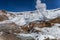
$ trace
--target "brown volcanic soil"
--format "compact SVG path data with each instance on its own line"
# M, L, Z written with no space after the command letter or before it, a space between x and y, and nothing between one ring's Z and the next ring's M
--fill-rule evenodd
M8 17L5 15L0 15L0 21L8 20Z
M2 33L4 34L0 35L0 40L21 40L14 35L14 34Z
M54 23L60 23L60 17L53 19L47 22Z
M0 17L0 21L8 20L8 17L6 16L7 12L4 10L0 10L0 15L1 13Z
M0 24L0 31L12 33L20 33L20 31L19 26L14 23L3 23L5 24Z

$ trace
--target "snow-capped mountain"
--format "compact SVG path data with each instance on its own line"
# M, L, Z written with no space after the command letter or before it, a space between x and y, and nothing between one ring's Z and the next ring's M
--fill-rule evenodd
M59 30L60 30L59 26L60 27L60 21L59 20L60 20L60 8L57 9L54 9L54 10L47 10L46 7L45 3L41 3L41 1L39 0L36 1L36 8L37 10L34 10L34 11L25 11L25 12L9 12L10 11L0 10L0 23L1 25L0 25L1 27L0 27L0 31L1 29L5 28L6 30L7 30L7 27L13 29L13 31L11 32L11 30L9 29L9 31L11 34L12 32L15 33L15 32L18 32L19 29L19 32L22 32L17 34L19 38L21 38L22 40L25 40L32 38L31 40L35 39L34 40L60 40L60 31ZM29 33L25 31L29 31ZM17 29L14 29L15 28L17 27ZM36 21L38 21L37 23ZM6 29L5 26L6 26ZM5 30L2 30L5 31ZM46 25L48 25L46 26ZM10 27L10 26L12 26ZM49 27L49 26L51 26ZM4 27L2 28L2 27ZM36 22L36 23L35 22ZM47 23L46 23L47 22ZM48 26L48 27L47 26ZM16 30L17 30L17 31ZM26 34L27 33L27 34Z

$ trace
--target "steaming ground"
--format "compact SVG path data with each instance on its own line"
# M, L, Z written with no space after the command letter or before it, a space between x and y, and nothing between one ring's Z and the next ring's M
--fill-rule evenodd
M56 18L60 17L60 10L57 9L57 11L47 11L47 14L44 14L45 15L45 17L39 11L35 11L32 13L32 12L27 12L26 13L25 12L21 14L20 13L15 14L14 12L10 12L9 13L7 12L7 14L3 13L1 11L2 15L6 15L8 18L7 19L3 19L1 18L3 21L0 21L0 23L1 25L0 25L1 27L0 27L0 31L2 29L5 28L5 30L8 31L6 30L7 26L9 31L9 30L10 27L13 27L13 30L15 30L15 27L17 27L18 28L19 26L22 26L23 27L23 25L25 25L31 22L33 22L33 21L49 21L49 20L52 20ZM16 34L18 38L20 38L21 40L60 40L60 31L59 31L60 30L60 23L55 23L54 25L50 27L48 26L48 27L39 28L38 26L33 28L34 30L33 32L31 30L30 33L26 33L25 32L23 33L23 32L20 32L20 33L13 33L17 31L12 31L12 33ZM17 24L18 26L16 26ZM5 32L4 30L3 31ZM56 13L54 14L54 13ZM14 24L14 23L16 23ZM9 25L11 25L9 26ZM6 28L5 27L6 26ZM23 31L23 30L21 29ZM45 18L45 19L44 18ZM13 23L12 22L13 22ZM12 23L12 24L11 23ZM14 25L13 25L14 24ZM16 24L16 25L15 25ZM15 26L14 26L15 25ZM28 29L28 28L27 28ZM36 31L37 30L37 31Z
M59 19L60 19L60 9L55 9L55 10L46 10L46 5L44 3L41 3L41 1L39 0L36 1L36 8L37 10L34 11L26 11L26 12L9 12L9 11L0 10L0 16L1 18L0 18L0 30L1 32L0 32L0 40L60 40L60 22ZM51 23L54 22L54 25L49 25L48 27L46 27L47 26L47 24L49 24L50 20L54 20ZM33 22L39 23L34 26L33 26L34 24ZM32 25L29 25L30 22L32 22ZM48 21L48 23L46 24L45 22L47 22ZM32 28L30 28L32 26L33 27L33 29ZM40 23L42 22L42 24L39 24ZM38 27L38 24L39 24L39 27ZM56 19L56 20L55 19ZM43 25L42 24L43 24ZM37 25L37 26L36 26ZM42 25L42 26L41 25ZM4 35L3 35L4 34Z

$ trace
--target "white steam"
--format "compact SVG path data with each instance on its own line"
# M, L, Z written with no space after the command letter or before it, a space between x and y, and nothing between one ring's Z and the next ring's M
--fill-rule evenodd
M42 11L46 11L46 4L45 3L41 3L41 0L37 0L36 3L36 9Z

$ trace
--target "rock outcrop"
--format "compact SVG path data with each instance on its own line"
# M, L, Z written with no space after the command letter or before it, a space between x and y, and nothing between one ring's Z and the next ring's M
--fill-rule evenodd
M8 20L8 19L7 15L6 17L7 13L5 10L0 10L0 21Z

